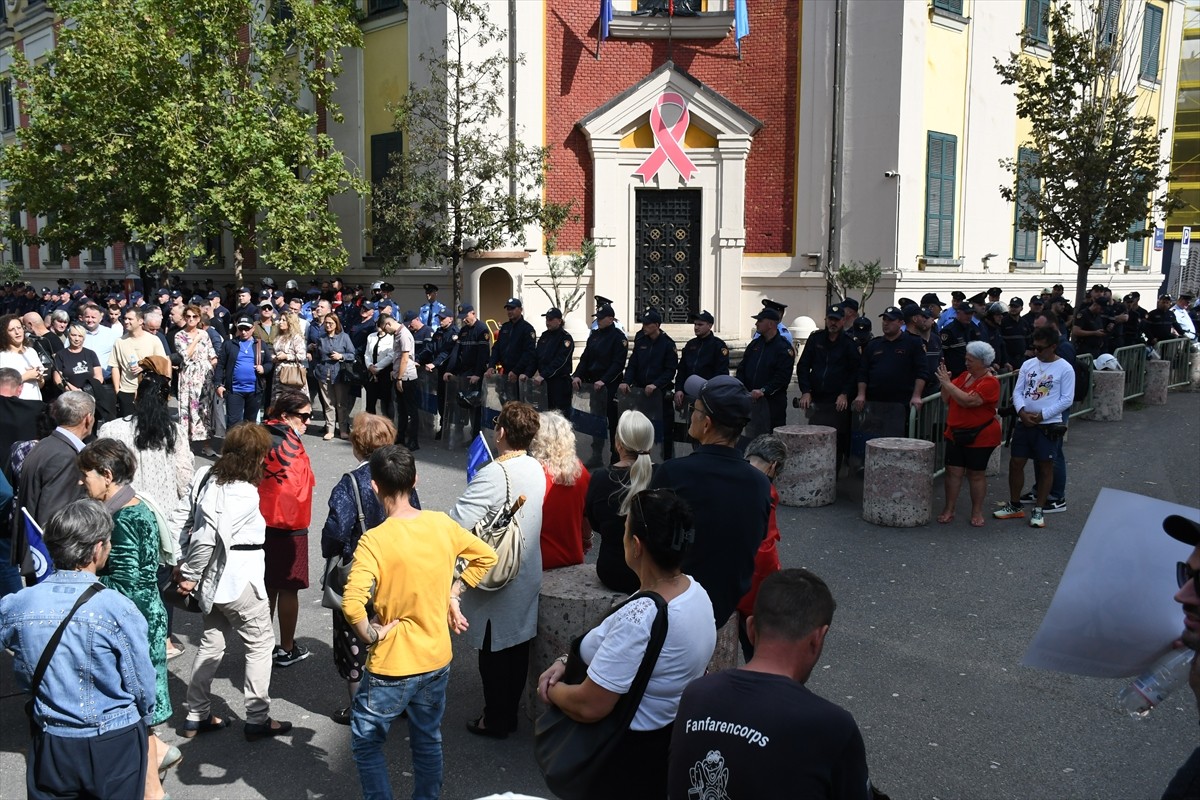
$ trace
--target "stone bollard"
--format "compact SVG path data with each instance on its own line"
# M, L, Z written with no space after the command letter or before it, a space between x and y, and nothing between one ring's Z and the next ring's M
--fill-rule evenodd
M737 668L739 664L741 649L738 628L738 615L736 610L722 627L718 629L716 642L713 654L706 669L706 674Z
M932 442L898 437L882 437L869 440L866 444L866 459L864 479L862 518L866 521L877 525L893 527L913 527L926 524L929 520L933 486L935 447Z
M1093 370L1093 410L1087 415L1088 419L1095 421L1121 421L1123 417L1123 411L1125 384L1125 372L1118 370Z
M1146 361L1146 369L1145 386L1143 400L1147 405L1165 405L1167 401L1170 366L1170 362L1160 359Z
M554 659L569 652L572 641L595 626L614 605L627 596L603 586L597 578L595 564L583 564L544 571L538 607L538 633L531 646L526 693L526 709L530 719L535 719L545 707L537 697L537 679Z
M987 465L985 475L989 477L994 477L1002 474L1002 467L1001 456L1002 447L995 447L992 452ZM1005 467L1003 474L1007 474L1007 470Z
M788 457L783 469L775 481L781 504L794 507L818 507L832 504L836 496L837 431L834 427L815 425L789 425L776 428L773 433L782 440L787 447Z
M1200 351L1196 351L1191 354L1189 379L1190 383L1190 390L1195 391L1200 391Z

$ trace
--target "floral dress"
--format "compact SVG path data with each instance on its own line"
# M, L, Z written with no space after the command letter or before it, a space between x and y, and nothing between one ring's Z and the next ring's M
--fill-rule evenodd
M180 410L187 410L180 416L190 441L205 441L213 436L212 412L214 392L212 359L217 357L208 333L199 327L193 333L183 330L177 332L175 340L176 351L183 356L184 361L179 373L178 390ZM188 350L194 339L198 344L189 357Z
M297 363L308 371L308 357L305 338L299 335L278 337L273 345L275 357L283 355L290 357L292 363ZM307 381L302 385L297 387L284 386L277 378L272 381L272 400L285 388L291 388L301 391L306 397L310 397ZM277 372L282 364L291 363L277 358L274 368Z
M156 672L156 705L151 724L156 725L168 719L172 712L168 683L166 648L167 626L167 613L158 591L157 576L159 562L160 540L157 521L145 503L120 508L113 516L112 548L106 566L98 572L99 579L106 587L116 590L130 599L146 619L151 660Z

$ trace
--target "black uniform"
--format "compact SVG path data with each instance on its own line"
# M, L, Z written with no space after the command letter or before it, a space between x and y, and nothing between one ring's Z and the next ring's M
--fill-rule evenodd
M918 334L911 332L906 333L914 337L921 346L925 355L927 375L933 376L941 362L942 358L942 347L940 338L936 333L932 331L928 340Z
M414 357L419 364L424 364L431 363L432 357L429 352L430 345L434 332L434 327L423 325L419 331L411 331L414 341Z
M1144 335L1144 329L1147 313L1145 309L1139 307L1135 308L1128 308L1129 319L1124 326L1124 337L1120 346L1130 346L1138 344L1144 344L1145 340Z
M433 331L427 343L423 355L429 359L421 362L433 365L437 381L437 391L438 413L444 425L445 419L446 384L443 378L449 367L458 337L458 328L452 324L444 328L439 326ZM430 326L425 326L424 330L430 330ZM438 439L441 434L439 430Z
M500 327L491 355L489 365L493 370L502 365L505 373L510 376L533 375L534 368L537 333L531 324L523 318L513 321L507 321Z
M669 426L673 416L673 382L678 366L678 358L675 341L668 335L660 331L654 339L645 334L636 339L624 373L624 383L631 385L630 391L640 391L653 384L661 406L661 421L664 427L663 436L663 460L673 458L673 439Z
M992 346L995 353L994 364L999 368L1005 364L1012 364L1000 326L994 325L989 320L984 320L978 327L981 340ZM964 349L964 360L965 358L965 347Z
M1149 311L1146 318L1146 335L1150 344L1156 344L1161 341L1177 338L1175 331L1177 326L1175 317L1170 309L1164 310L1156 308Z
M883 402L908 403L912 397L917 379L928 381L928 375L926 371L924 348L916 337L902 335L890 341L884 336L875 337L867 346L860 362L857 382L866 385L866 400L873 402Z
M956 318L942 329L940 335L942 351L942 357L952 377L956 377L966 370L965 357L967 343L982 339L979 327L972 323L963 324Z
M810 394L816 405L808 422L815 425L827 425L837 430L837 455L840 462L848 451L850 424L850 402L855 396L860 353L857 343L844 331L831 341L827 331L813 332L808 339L796 367L796 382L802 394ZM846 395L847 408L839 412L834 408L838 395Z
M695 337L686 343L680 355L674 383L677 390L681 390L688 377L698 375L706 380L717 376L730 374L729 356L728 347L723 340L710 333L703 337Z
M491 335L485 323L477 319L473 325L464 325L459 331L455 346L457 352L450 357L456 368L446 370L459 377L465 378L473 376L481 378L488 365Z
M1102 314L1093 314L1088 307L1076 312L1072 327L1079 327L1083 332L1104 331L1105 321ZM1078 336L1072 337L1078 354L1089 354L1094 358L1103 353L1106 337L1094 336Z
M1007 351L1008 361L1014 368L1018 368L1024 362L1030 343L1031 329L1025 323L1023 317L1015 318L1010 314L1005 314L1001 321L1000 329Z
M629 343L624 332L614 324L604 328L597 328L591 332L573 375L584 383L602 382L607 390L606 413L608 421L610 448L613 461L617 460L615 449L615 438L617 419L617 404L616 400L617 382L625 367Z
M764 336L751 341L746 350L737 371L737 377L749 391L759 390L763 392L770 415L770 424L772 429L786 424L786 391L792 375L795 357L794 350L782 336L777 335L768 340Z
M574 346L573 337L561 326L556 330L546 329L538 339L535 351L534 370L545 382L548 409L562 411L569 419L571 404L571 369Z

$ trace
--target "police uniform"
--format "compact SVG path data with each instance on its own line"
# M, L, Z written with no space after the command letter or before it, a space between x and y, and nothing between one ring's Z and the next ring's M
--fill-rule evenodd
M1078 327L1083 332L1103 331L1105 324L1102 314L1103 308L1099 314L1093 314L1089 307L1079 310L1074 316L1072 332L1072 339L1079 354L1090 354L1094 357L1102 354L1106 337L1092 336L1082 336L1074 335L1074 328Z
M1129 318L1124 327L1124 338L1119 346L1130 346L1138 344L1144 344L1144 328L1147 315L1147 311L1139 306L1131 308L1127 307Z
M676 387L682 387L690 375L698 375L706 380L717 376L730 374L729 352L727 344L721 339L711 333L703 337L694 337L686 343L679 357L679 363L674 382Z
M418 317L426 326L436 327L438 323L438 315L446 311L446 306L437 301L436 297L422 305L418 312ZM431 284L425 284L423 287L427 295L432 294L436 295L437 287Z
M737 371L737 377L749 391L762 391L770 416L770 424L772 429L786 424L786 391L791 378L795 358L794 349L780 334L768 340L762 336L751 341L747 347Z
M1014 317L1011 313L1007 313L1001 318L1000 331L1005 343L1009 363L1018 368L1024 361L1026 357L1026 352L1029 348L1031 330L1022 317ZM1019 307L1009 305L1010 309Z
M574 346L573 338L562 325L554 330L546 329L537 340L534 359L535 363L534 370L545 382L548 409L562 411L569 419L571 404L571 369Z
M795 370L797 385L802 395L808 394L816 405L809 420L810 424L834 427L837 431L837 456L840 463L848 451L850 423L850 402L856 394L856 384L860 354L858 346L846 332L841 332L834 338L825 330L815 332L809 336ZM838 395L846 395L847 408L838 412L835 406Z
M951 376L956 377L966 370L965 358L966 352L965 348L969 342L981 339L980 328L971 322L965 325L956 318L943 328L940 333L942 352L942 358Z
M630 386L629 392L640 391L653 384L661 405L661 422L664 427L662 451L664 460L673 458L673 438L669 423L673 418L673 379L678 367L678 358L675 341L661 329L656 337L644 335L636 339L624 373L624 382Z
M457 343L459 332L457 327L452 323L444 328L439 325L432 332L429 338L425 353L429 360L425 362L433 366L437 381L437 394L438 410L442 425L445 424L446 383L443 379L451 364L451 357ZM442 437L440 429L436 438ZM426 327L421 330L430 330Z
M506 321L500 328L491 355L489 365L492 370L502 366L504 371L509 376L532 375L534 368L537 334L532 325L522 317L514 321Z
M927 380L924 348L916 338L902 334L890 341L884 336L875 337L868 344L863 353L859 368L858 384L865 385L865 397L868 402L893 404L892 408L899 404L906 408L915 391L917 379ZM908 414L891 415L884 412L885 426L883 435L904 436Z
M1176 338L1176 318L1170 309L1155 308L1149 311L1146 318L1146 334L1150 344L1155 344L1159 342Z
M993 324L989 315L978 327L980 340L992 346L995 353L994 364L999 368L1003 365L1012 363L1008 355L1008 351L1000 325ZM965 358L965 347L964 349L964 360Z
M606 412L611 453L614 461L617 457L615 451L615 438L617 419L617 405L616 398L617 382L626 365L629 343L625 333L614 325L603 328L596 328L589 336L583 352L573 373L573 377L585 384L603 383L607 392L606 403ZM598 314L605 314L604 308Z

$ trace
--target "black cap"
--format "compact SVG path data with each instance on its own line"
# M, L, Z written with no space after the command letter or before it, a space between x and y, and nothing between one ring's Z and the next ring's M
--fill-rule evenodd
M1195 299L1194 295L1190 293L1182 293L1178 296L1180 300L1190 301Z
M611 305L606 304L599 307L593 316L598 319L601 319L611 317L615 317L615 313Z
M614 301L610 299L600 295L595 295L594 299L598 307L605 306L611 306Z
M247 286L241 286L237 291L238 294L246 293L247 294L254 294L251 288Z
M474 311L473 305L466 303L461 303L458 308L459 313L464 315Z
M779 311L773 308L765 307L758 314L751 317L756 320L771 320L777 322L781 322L781 316Z
M903 310L908 306L913 305L918 305L916 301L910 298L906 297L900 297L895 304L895 305Z
M998 297L1002 294L1002 289L998 287L992 287L987 290L987 295Z
M418 318L417 312L413 310L408 310L403 313L402 321L406 324Z
M968 298L967 302L974 304L982 304L986 303L986 294L983 292L979 292L979 293L969 298Z
M905 320L907 320L917 316L923 316L927 318L931 316L926 310L914 303L910 303L902 307L902 312Z
M931 292L923 295L921 299L921 305L927 307L932 304L935 304L939 306L943 306L945 305L940 299L936 293Z
M1135 291L1128 293L1127 297L1140 300L1140 293L1136 291Z
M1044 305L1044 301L1040 294L1030 296L1029 302L1031 306L1035 304Z
M868 331L868 332L872 330L872 323L870 319L864 316L860 316L855 319L852 327L857 330Z
M170 295L171 291L168 287L164 286L159 287L156 293L156 296L166 295ZM45 291L50 291L48 290L42 290Z
M1013 296L1010 300L1008 304L1010 308L1015 307L1020 308L1024 306L1024 302L1022 298L1018 296Z
M255 323L251 317L247 315L240 315L236 321L236 327L241 328L245 327L249 328L253 328Z
M892 320L900 320L904 319L904 314L898 307L892 306L888 306L883 312L879 314L880 317Z
M719 375L707 380L698 375L691 375L684 384L684 391L689 396L700 400L711 417L721 424L736 428L742 428L749 422L751 415L751 396L741 381L731 375Z
M1136 298L1131 294L1127 294L1123 297L1122 302L1127 303L1133 302Z
M549 310L540 316L542 316L548 319L563 319L563 314L561 310L552 306Z
M1173 538L1183 543L1193 546L1200 544L1200 522L1178 515L1169 515L1162 523L1164 531Z
M644 324L662 324L662 316L656 309L650 308L642 314L641 321Z
M1175 299L1168 293L1160 295L1158 299L1161 300L1173 301Z
M715 319L711 313L706 310L702 310L701 312L691 315L691 322L704 322L710 324L715 324Z
M1064 288L1063 284L1059 283L1057 283L1053 285L1052 289L1056 290L1060 290Z
M439 288L435 285L430 283L426 283L423 287L426 294L439 292Z
M780 313L780 319L787 308L787 305L768 299L764 299L761 301L764 308L774 310Z
M840 304L843 308L843 309L848 308L857 312L860 307L859 302L853 298L844 298Z
M826 318L835 318L840 320L844 318L844 310L840 304L836 304L828 307L826 314Z
M454 314L450 310L446 309L435 314L438 320L449 318L454 319Z
M523 309L523 304L520 298L514 297L508 299L504 305L504 309L512 309L519 308Z
M963 301L954 305L954 310L959 313L973 313L974 309L970 302Z
M391 283L384 281L381 286L380 289L381 292L391 292L395 290L395 287Z
M966 298L965 292L959 290L955 290L951 292L952 300L965 300Z

